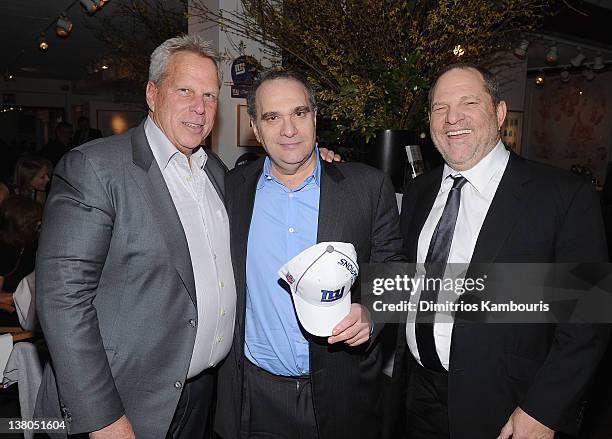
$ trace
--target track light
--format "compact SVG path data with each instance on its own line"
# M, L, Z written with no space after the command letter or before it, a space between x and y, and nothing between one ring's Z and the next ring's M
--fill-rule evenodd
M559 58L558 53L557 47L553 44L549 49L546 55L545 59L548 64L553 65L557 64Z
M94 13L106 3L100 0L80 0L81 5L84 7L87 12L87 13L92 14Z
M527 40L523 39L519 45L514 51L514 55L521 60L526 58L527 52L528 46L529 48L530 42Z
M570 79L570 75L569 71L565 68L561 71L560 76L560 80L565 83L569 81Z
M541 86L544 84L545 80L544 74L542 73L540 73L536 76L535 81L536 85Z
M73 27L73 24L66 14L62 13L58 18L56 25L56 34L60 37L64 38L68 36L71 31Z
M595 77L595 73L593 71L590 67L587 67L583 72L583 74L584 78L588 81L592 81Z
M581 65L585 58L585 56L582 52L580 48L578 48L579 52L576 56L571 59L570 62L574 67L578 67Z
M38 46L40 50L45 51L48 49L49 45L46 40L45 33L43 32L42 31L38 40Z

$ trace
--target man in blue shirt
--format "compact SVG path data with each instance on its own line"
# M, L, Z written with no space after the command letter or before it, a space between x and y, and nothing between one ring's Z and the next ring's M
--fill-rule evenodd
M232 253L237 289L237 319L232 349L220 372L216 429L225 438L252 437L298 437L302 438L377 437L379 429L379 386L381 358L377 338L381 324L373 329L367 309L359 304L358 280L353 287L350 313L336 325L331 336L326 338L312 336L301 327L296 316L290 294L279 284L278 269L290 259L317 242L339 241L352 243L356 249L358 262L380 262L395 258L401 251L398 216L393 189L387 177L378 171L361 164L341 164L321 162L316 145L316 106L312 87L300 76L291 72L272 71L265 74L255 84L247 99L248 109L256 135L269 157L232 171L226 179L228 213L230 217L232 240Z

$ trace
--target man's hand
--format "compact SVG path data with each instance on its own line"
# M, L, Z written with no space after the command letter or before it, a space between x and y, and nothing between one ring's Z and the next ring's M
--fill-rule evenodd
M109 425L97 431L89 433L89 439L135 439L135 435L131 425L127 417L124 415L116 421Z
M497 439L508 439L512 436L512 439L553 439L555 432L538 421L526 413L518 406L511 415L509 419L502 429Z
M333 335L328 338L328 343L331 344L342 342L352 347L360 345L368 341L370 337L371 327L371 321L370 314L367 308L359 304L351 304L351 309L348 315L335 326L332 333Z
M331 162L335 161L339 163L342 159L340 155L341 154L337 154L333 151L323 147L319 147L319 152L321 157L324 161Z

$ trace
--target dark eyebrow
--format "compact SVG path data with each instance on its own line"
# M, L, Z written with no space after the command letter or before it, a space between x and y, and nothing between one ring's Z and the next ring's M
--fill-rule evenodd
M262 114L261 119L265 119L270 117L274 117L279 115L278 112L267 112Z
M308 113L311 111L309 106L298 106L293 110L293 114L300 112L307 113Z

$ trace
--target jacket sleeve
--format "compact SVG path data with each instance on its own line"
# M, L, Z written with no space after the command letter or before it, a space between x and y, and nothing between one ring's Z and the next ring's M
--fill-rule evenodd
M36 265L36 308L49 349L56 377L59 396L69 422L70 433L88 432L100 429L122 416L124 409L112 376L100 333L97 313L93 304L112 236L115 213L111 198L103 182L99 179L93 166L82 152L74 149L62 159L56 168L51 190L45 209Z
M544 363L540 369L524 400L520 404L521 408L530 415L553 430L575 434L579 428L582 416L582 402L589 384L606 349L610 333L609 325L583 324L571 324L565 323L556 325L551 349ZM605 262L608 258L602 216L597 196L590 183L584 183L567 191L571 196L566 204L555 246L555 262Z

